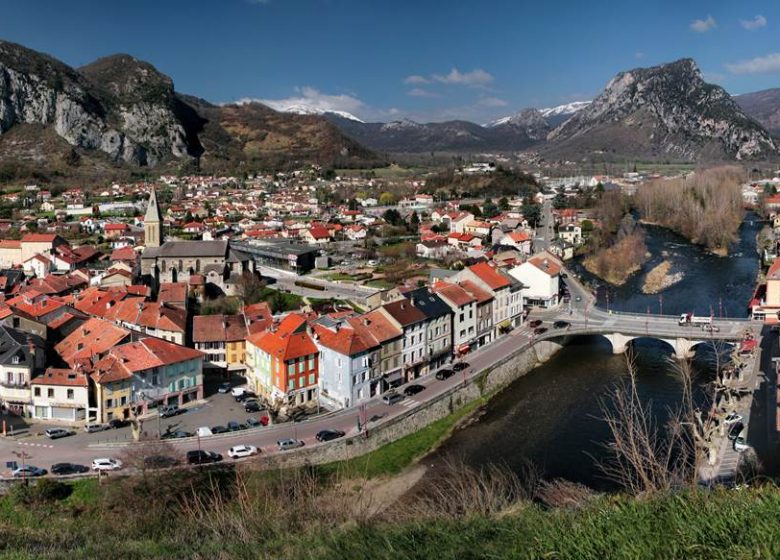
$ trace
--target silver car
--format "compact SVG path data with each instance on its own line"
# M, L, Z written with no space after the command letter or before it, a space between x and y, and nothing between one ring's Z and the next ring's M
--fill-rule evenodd
M289 438L287 439L278 440L277 444L280 451L284 451L299 448L304 446L304 442L300 440L296 439Z

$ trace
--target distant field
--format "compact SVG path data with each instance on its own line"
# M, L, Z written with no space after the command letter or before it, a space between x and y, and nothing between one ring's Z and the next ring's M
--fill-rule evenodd
M423 167L403 167L393 164L387 167L370 169L339 169L335 170L336 174L340 176L362 176L368 173L372 173L377 178L402 178L420 175L431 171L431 168Z

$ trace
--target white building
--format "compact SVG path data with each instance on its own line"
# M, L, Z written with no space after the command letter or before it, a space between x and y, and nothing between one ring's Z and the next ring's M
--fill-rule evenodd
M524 291L524 297L528 305L546 308L554 307L559 303L558 299L560 284L561 263L551 255L544 253L534 257L510 270L509 273L526 287Z
M87 377L84 373L68 369L48 368L45 372L32 380L32 417L41 420L74 423L82 422L97 416L97 409L89 407L89 383Z

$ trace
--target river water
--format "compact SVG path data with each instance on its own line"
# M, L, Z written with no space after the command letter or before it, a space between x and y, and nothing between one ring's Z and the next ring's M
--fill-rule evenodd
M514 383L491 401L485 413L475 422L454 434L428 462L435 467L453 459L477 467L492 463L504 464L520 472L529 460L548 478L562 477L600 489L611 489L615 485L604 477L596 462L605 458L609 432L602 418L602 409L611 391L628 377L625 356L612 354L610 344L600 336L577 338L546 363ZM744 317L753 290L758 268L755 240L761 225L749 214L739 231L739 239L727 258L714 256L664 228L647 225L647 245L652 257L642 270L621 287L598 287L599 305L617 310L671 314L690 312L705 315ZM638 390L640 397L651 406L660 424L668 415L668 411L679 406L681 387L667 344L649 339L641 339L635 342ZM640 290L645 273L664 259L672 261L673 270L686 273L683 280L658 295L644 295ZM700 349L694 359L695 379L695 399L704 407L708 398L706 387L713 377L712 358L707 349ZM575 263L572 267L587 283L603 284Z

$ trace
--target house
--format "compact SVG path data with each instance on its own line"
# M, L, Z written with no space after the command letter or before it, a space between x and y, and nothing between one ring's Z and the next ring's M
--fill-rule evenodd
M319 350L308 331L305 316L293 313L286 316L280 323L276 329L264 331L251 335L247 340L246 352L247 368L247 377L251 388L268 399L279 401L289 406L304 405L318 400Z
M182 282L176 283L164 283L160 284L157 297L157 301L162 304L180 307L186 309L188 306L188 285Z
M74 424L97 419L98 409L90 405L90 393L89 378L83 371L64 368L50 368L46 369L44 373L34 378L31 383L32 390L31 411L33 419L51 422L61 422L67 424Z
M489 292L493 295L492 311L493 315L492 319L494 332L494 338L514 327L521 324L523 315L523 302L522 285L518 283L513 283L509 278L487 262L481 262L463 269L457 276L458 280L470 280Z
M0 325L0 404L3 410L18 415L28 416L30 412L31 396L30 383L37 373L43 370L45 363L45 341L41 338L4 325Z
M187 327L187 313L185 309L178 306L170 305L158 302L149 302L139 298L129 298L110 305L100 316L112 321L122 327L176 343L184 346Z
M131 332L104 319L93 317L84 322L81 326L72 332L68 336L55 346L55 350L60 356L71 368L75 368L90 361L103 356L115 346L130 339Z
M267 302L260 302L247 306L243 310L244 316L248 324L249 333L252 334L269 329L273 324L273 314L269 305Z
M136 342L131 342L112 347L104 357L93 363L90 376L95 385L95 401L97 405L97 416L103 423L115 418L129 418L132 412L142 416L154 409L171 404L182 405L203 397L203 355L200 351L175 344L158 338L148 337Z
M345 228L345 234L347 238L353 241L357 241L365 239L367 234L367 231L365 227L357 224L353 224Z
M525 285L524 294L525 298L529 305L547 309L557 306L559 302L561 263L550 254L544 253L533 257L524 263L511 269L509 274Z
M103 228L104 230L105 238L111 240L119 238L127 234L129 230L129 226L124 223L106 223Z
M245 342L249 333L246 319L243 314L235 315L221 315L201 315L193 317L192 338L195 348L204 353L206 364L229 371L245 371Z
M439 368L452 359L453 342L452 329L452 317L453 313L449 305L442 300L438 295L429 291L427 287L422 287L403 294L415 308L423 312L426 316L425 333L426 352L429 372Z
M378 389L379 393L402 383L404 370L403 357L403 348L404 332L395 321L389 318L381 311L377 309L356 318L349 319L350 324L360 323L367 329L369 333L380 345L380 350L378 358L380 362L379 369L381 376L378 380Z
M423 241L416 244L416 252L419 257L430 259L444 259L453 249L452 247L447 241L437 240L438 241L431 240L427 241Z
M577 246L582 243L582 230L580 225L575 223L571 223L560 226L558 233L559 237L566 242L572 245Z
M472 221L466 223L463 227L463 233L471 234L475 236L481 237L485 237L489 235L493 226L490 223L483 221L472 220Z
M532 240L530 235L524 231L513 231L502 236L498 241L499 245L515 248L523 254L530 255L532 250Z
M490 343L494 339L493 322L493 306L494 298L492 293L475 282L466 279L458 282L458 285L462 287L468 294L476 300L476 335L473 342L470 345L470 351Z
M34 275L38 278L42 278L48 275L55 270L54 264L50 258L40 254L36 254L23 263L23 269L25 273Z
M301 240L309 244L321 245L329 243L331 240L331 235L329 231L326 227L318 226L311 226L313 227L301 231L300 236Z
M48 339L48 325L66 313L69 309L65 303L41 293L34 289L30 288L22 294L5 301L11 312L6 320L8 324L25 332L39 336L44 339Z
M440 280L432 285L431 290L445 303L452 309L452 339L453 351L457 354L464 354L470 351L472 345L475 341L477 333L477 299L460 285Z
M320 360L319 393L321 403L330 408L349 408L380 394L382 387L381 380L381 346L364 324L358 321L351 323L347 320L334 320L326 316L317 321L313 326L314 340L320 351Z
M426 345L426 331L425 324L427 320L426 314L416 308L410 300L405 298L388 303L379 308L380 312L398 328L403 331L402 361L403 367L402 377L405 383L428 373L428 349Z

